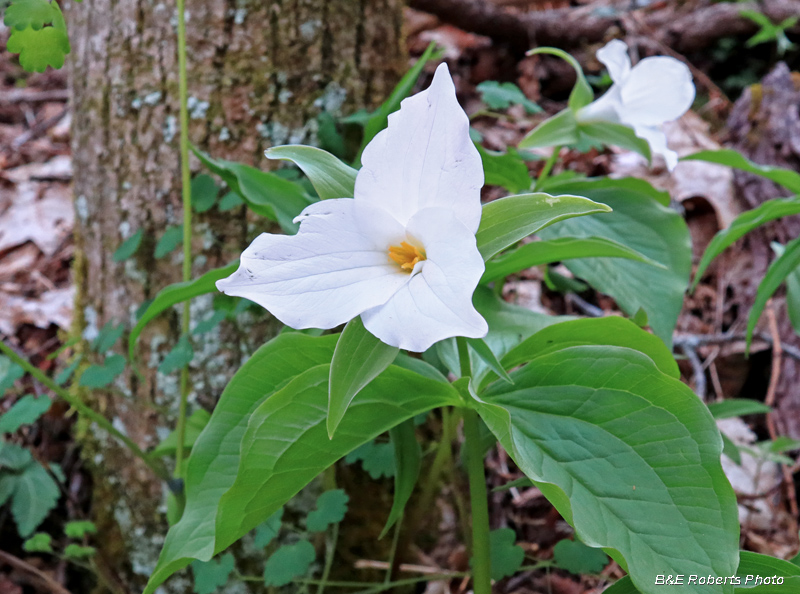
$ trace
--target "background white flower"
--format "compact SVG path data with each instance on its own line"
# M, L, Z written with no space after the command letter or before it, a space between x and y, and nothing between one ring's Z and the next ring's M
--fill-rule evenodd
M325 200L307 207L296 220L301 224L296 236L261 234L242 254L240 267L232 276L217 282L218 289L229 295L245 297L263 306L285 324L294 328L333 328L361 314L366 329L387 344L414 351L424 351L435 342L453 336L484 337L489 327L472 304L472 296L485 267L474 238L481 218L480 189L484 182L481 158L469 137L469 120L457 102L454 86L445 63L437 68L431 87L403 101L400 110L389 116L388 127L373 138L362 154L363 167L357 175L354 198Z
M626 44L620 40L613 40L597 52L597 57L607 68L613 84L605 94L577 112L577 120L585 122L601 120L624 124L633 128L637 136L647 141L653 153L662 155L671 171L676 165L678 158L676 153L667 147L666 137L660 127L664 123L679 118L690 108L695 97L695 91L690 70L685 64L673 58L661 56L645 58L632 68Z

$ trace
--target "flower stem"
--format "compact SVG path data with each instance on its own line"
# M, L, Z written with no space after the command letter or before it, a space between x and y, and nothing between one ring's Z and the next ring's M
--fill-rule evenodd
M547 179L560 154L561 146L554 146L552 153L548 158L534 186L534 191L538 191Z
M181 177L183 216L183 282L191 280L191 240L192 236L190 171L189 162L187 67L187 56L185 22L185 0L177 0L177 46L179 70L179 92L180 142ZM176 453L175 478L183 478L184 448L186 425L186 415L189 387L188 364L181 369L180 384L180 400L176 431L177 440ZM188 336L190 319L190 302L185 300L182 314L181 329L183 336Z
M59 386L25 358L18 354L10 347L0 340L0 351L60 398L66 402L80 414L89 419L107 431L121 441L135 456L139 458L162 480L168 480L169 476L164 468L150 457L134 442L130 438L114 427L112 423L105 417L92 409L75 396L71 394L65 389Z

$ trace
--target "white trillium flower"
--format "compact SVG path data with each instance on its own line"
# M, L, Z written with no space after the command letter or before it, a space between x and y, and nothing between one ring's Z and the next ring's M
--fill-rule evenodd
M373 138L364 151L355 185L354 198L328 199L309 206L294 220L300 224L296 236L263 233L243 252L239 269L231 276L217 282L218 289L229 295L244 297L263 306L285 324L293 328L333 328L360 315L367 330L386 344L421 353L439 340L455 336L485 337L489 326L472 304L472 295L484 271L484 261L477 248L475 235L481 218L480 190L484 181L481 158L469 137L469 120L457 102L454 85L445 64L438 66L430 88L404 100L399 111L389 116L388 127Z
M666 137L660 127L663 123L679 119L691 106L695 97L695 89L690 71L686 65L674 58L662 56L645 58L632 68L626 45L622 40L613 40L597 52L597 57L607 68L613 83L610 89L601 97L577 112L578 121L587 122L599 120L622 124L633 128L636 135L648 142L652 153L662 155L670 171L677 165L678 155L668 148Z

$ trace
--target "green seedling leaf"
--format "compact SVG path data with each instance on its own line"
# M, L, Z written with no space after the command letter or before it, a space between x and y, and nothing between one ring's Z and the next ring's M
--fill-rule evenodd
M4 16L4 24L7 26L17 30L22 30L30 28L36 31L41 29L46 25L51 24L58 13L54 8L49 0L15 0L6 8Z
M219 193L219 189L211 176L204 174L200 174L192 179L190 188L191 192L191 202L194 210L198 213L202 213L211 209L216 202Z
M348 322L339 337L331 364L331 373L329 385L328 414L327 423L328 435L332 438L336 429L341 421L354 397L368 384L391 364L399 352L399 348L387 345L366 330L359 316Z
M114 354L107 357L102 365L92 365L81 374L78 385L90 388L102 388L107 386L113 382L124 370L126 362L124 357L118 354Z
M496 81L485 81L479 84L475 87L481 95L481 100L491 109L506 109L513 105L522 105L528 114L541 113L543 109L534 102L527 98L519 87L513 83L509 82L500 83Z
M327 529L329 525L341 522L347 511L349 498L341 488L324 492L317 498L316 509L310 512L307 517L306 524L307 529L311 532L321 532Z
M255 529L254 545L258 548L265 548L276 538L280 530L283 514L283 509L282 507Z
M748 399L728 399L721 401L708 404L709 410L715 419L722 419L754 414L765 414L771 412L772 408L761 402Z
M286 545L279 548L267 561L264 572L264 583L268 586L284 586L290 583L296 578L303 576L307 573L311 564L316 558L316 552L309 541L301 541L293 545Z
M83 355L79 353L69 365L56 375L54 382L59 386L63 386L72 376L82 361L83 359Z
M33 459L29 450L13 443L4 441L0 441L0 470L7 469L14 471L19 471L25 468Z
M96 534L97 530L96 525L90 521L70 521L64 527L64 532L66 536L70 538L81 539L88 534Z
M184 441L184 447L187 452L193 447L197 439L210 420L211 415L205 409L196 409L189 417L186 422ZM168 456L172 455L176 452L178 442L177 435L177 431L172 431L151 453L157 456Z
M192 331L192 335L200 335L211 331L217 327L221 322L227 318L227 312L218 310L216 310L208 317L197 324Z
M95 548L90 546L85 546L72 543L66 546L64 550L64 554L67 558L78 559L84 559L93 556L97 552Z
M609 562L608 556L600 549L589 547L581 542L565 539L558 542L554 547L553 552L554 560L559 567L576 575L587 574L598 574Z
M18 365L5 356L0 355L0 397L13 386L14 382L25 375L25 371Z
M154 256L158 259L162 258L175 250L178 246L182 244L183 238L183 229L182 225L174 225L167 228L156 244Z
M528 477L522 477L511 481L493 489L492 488L492 492L503 492L509 490L513 488L529 488L535 485L533 483Z
M485 260L527 236L537 232L556 222L589 214L612 211L610 207L577 195L566 195L553 196L542 192L504 197L484 205L481 221L476 236L478 248Z
M140 228L121 244L113 254L112 259L115 262L121 262L130 258L137 252L141 244L144 234L144 230Z
M741 453L739 447L729 438L723 433L721 433L723 444L723 454L736 464L741 466Z
M287 145L268 149L265 154L268 159L282 159L294 162L306 175L313 185L320 199L344 198L353 197L357 171L342 162L332 154L318 148L300 145Z
M159 373L166 374L172 373L188 365L192 360L194 356L194 352L187 335L183 335L174 347L165 357L158 368Z
M11 511L17 526L18 532L23 539L33 533L56 505L60 496L58 485L39 462L32 462L23 468L21 472L13 477L14 487L11 505ZM4 490L0 486L0 491Z
M394 451L395 473L395 487L392 507L388 518L379 538L383 538L389 530L402 516L406 506L412 494L418 478L421 466L421 449L416 438L415 427L415 419L409 419L390 430L391 442Z
M37 10L39 16L30 19L31 24L24 28L13 28L6 47L8 51L19 54L20 66L30 72L44 72L48 66L58 69L63 66L65 57L71 50L66 28L66 24L60 8L56 2L50 2L50 26L41 25L38 29L33 25L39 25L40 16L43 11ZM38 8L42 8L41 4L37 3Z
M481 157L485 176L485 184L501 186L514 194L531 188L532 183L527 166L516 150L510 147L506 153L501 153L488 150L476 143L475 145Z
M345 463L352 464L360 460L365 473L366 471L374 481L383 478L392 478L395 474L395 455L393 442L368 442L353 451L345 457Z
M489 536L491 568L491 579L498 580L514 575L521 567L525 557L523 549L515 544L516 540L516 535L513 529L507 528L503 528L491 531ZM469 564L472 565L472 559Z
M45 395L38 397L29 394L24 396L19 400L5 413L0 416L0 433L12 433L18 430L21 426L32 424L37 420L51 407L51 399Z
M197 594L212 594L222 587L226 585L231 574L234 570L235 564L235 560L232 553L226 553L220 557L218 561L210 560L206 562L194 561L191 565L194 578L194 592Z
M99 354L104 354L112 348L123 334L124 330L124 324L114 325L113 321L108 321L100 331L97 336L93 341L91 345L92 350Z
M46 533L40 532L35 534L23 543L23 551L34 553L38 552L53 553L52 544L52 539L50 535Z
M221 212L226 212L244 204L244 200L236 192L232 192L232 191L225 194L220 200L218 206L218 210Z
M737 151L730 149L720 149L701 151L685 156L680 160L699 160L724 165L764 177L788 189L794 194L800 194L800 174L796 171L779 167L760 165L747 159Z

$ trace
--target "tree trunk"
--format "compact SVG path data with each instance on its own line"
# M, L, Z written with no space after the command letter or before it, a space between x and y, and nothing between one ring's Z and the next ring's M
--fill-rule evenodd
M130 330L138 307L165 286L181 280L181 250L157 260L153 247L167 226L181 224L177 89L176 12L174 4L133 0L86 0L66 6L72 50L70 58L77 255L74 270L76 288L75 331L90 340L107 321L123 322ZM347 113L361 107L373 107L385 98L405 68L401 0L188 0L186 11L189 63L190 140L213 156L266 167L263 149L290 142L315 143L319 112ZM154 566L165 532L164 487L146 468L106 436L86 433L80 439L94 478L94 512L102 537L98 561L104 576L122 592L138 592ZM155 370L178 337L180 324L177 310L153 322L141 337L138 350L140 376L127 370L109 391L87 393L86 398L145 449L154 446L173 426L179 398L178 374L162 375ZM211 407L244 357L268 338L275 325L267 317L243 313L238 324L224 323L195 341L191 373L190 405ZM263 227L241 208L223 214L213 210L194 217L193 276L231 261ZM117 264L111 258L118 245L141 228L145 238L135 256ZM211 297L193 302L193 323L208 315ZM126 352L121 342L115 350Z

